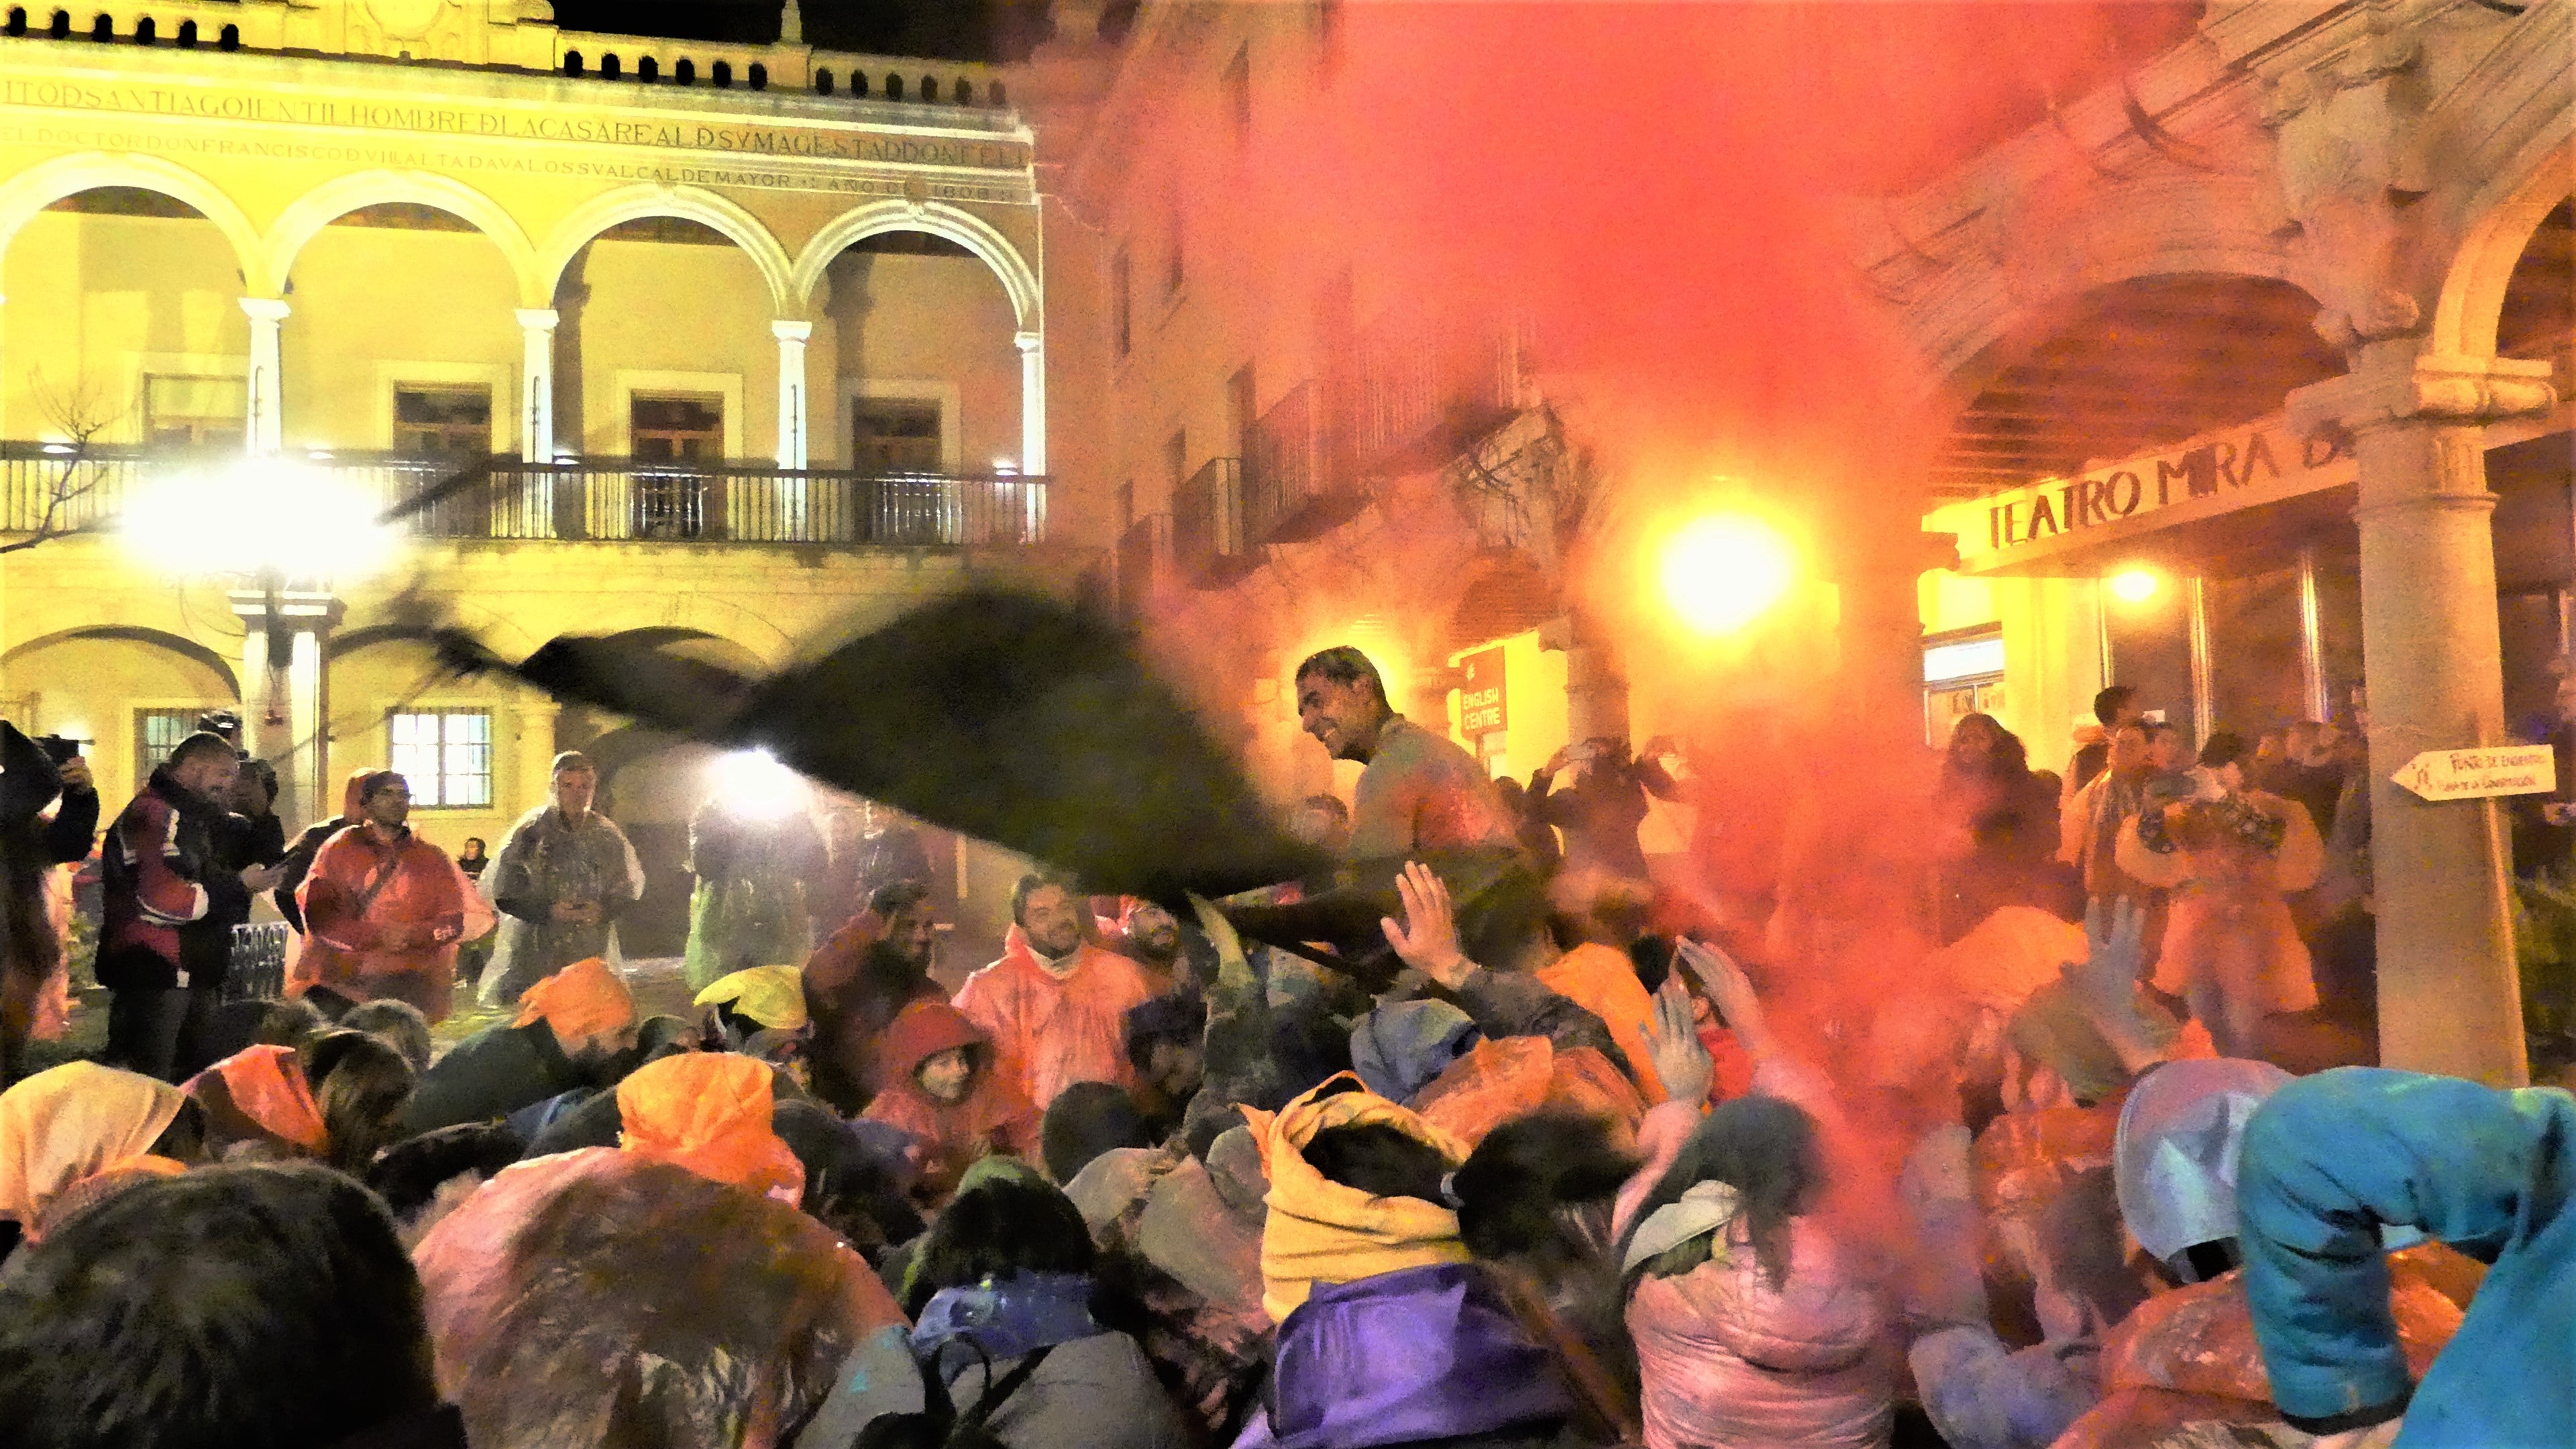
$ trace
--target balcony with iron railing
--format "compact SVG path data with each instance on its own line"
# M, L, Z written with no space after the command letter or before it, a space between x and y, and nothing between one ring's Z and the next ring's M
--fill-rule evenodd
M1221 587L1257 567L1261 559L1256 543L1246 535L1243 503L1242 470L1237 457L1210 458L1181 485L1174 500L1172 516L1172 552L1175 571L1197 587Z
M277 456L276 466L318 470L375 503L403 535L424 539L929 548L1019 547L1045 542L1048 479L1033 476L882 473L606 459L531 465L506 456L474 463L379 456ZM241 468L238 453L0 442L0 536L97 532L112 528L130 501L167 476Z

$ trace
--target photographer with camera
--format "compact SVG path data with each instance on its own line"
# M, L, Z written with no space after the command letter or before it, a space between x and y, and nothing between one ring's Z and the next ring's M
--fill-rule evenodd
M56 866L86 859L96 838L100 806L89 768L74 741L53 736L32 738L0 722L0 1090L15 1082L20 1073L24 1048L33 1031L40 1001L62 969L61 941L45 899L45 876ZM50 820L42 816L60 798Z

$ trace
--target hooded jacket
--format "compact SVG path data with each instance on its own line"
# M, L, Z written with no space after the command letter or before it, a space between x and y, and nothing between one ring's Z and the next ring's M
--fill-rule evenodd
M917 1200L939 1204L953 1195L966 1168L981 1157L998 1153L1035 1161L1040 1149L1040 1114L1015 1083L998 1071L990 1037L963 1013L943 1002L916 1003L899 1014L886 1032L881 1057L883 1076L865 1117L898 1128L917 1139L921 1173L914 1190ZM921 1064L940 1052L961 1047L968 1049L976 1069L966 1098L958 1103L940 1103L922 1090L915 1075Z
M221 986L229 970L231 927L247 920L252 898L237 876L219 868L214 845L228 814L219 804L182 787L165 766L157 769L107 834L103 862L105 920L96 973L102 985L115 989Z
M291 994L320 984L359 1000L398 998L418 1008L435 1024L448 1016L458 945L492 930L494 913L445 852L404 828L389 842L379 840L372 827L362 822L334 833L318 851L296 895L307 933L289 976ZM343 815L363 822L363 798L388 772L366 772L348 782Z
M817 1092L846 1112L864 1108L880 1077L877 1060L885 1031L900 1012L917 1001L947 1001L947 994L921 968L884 947L884 921L870 910L848 920L806 959L801 979L805 1005L812 1028Z
M294 1154L319 1158L328 1154L329 1133L296 1050L282 1045L260 1044L213 1064L184 1084L183 1090L199 1102L206 1112L209 1145L218 1158L234 1145L247 1142L266 1143Z
M1125 1013L1156 994L1142 967L1086 941L1077 947L1073 967L1059 978L1041 965L1023 930L1016 925L1007 933L1004 956L969 977L953 1004L990 1035L1007 1072L1040 1111L1073 1082L1098 1081L1128 1088L1135 1075L1124 1048Z

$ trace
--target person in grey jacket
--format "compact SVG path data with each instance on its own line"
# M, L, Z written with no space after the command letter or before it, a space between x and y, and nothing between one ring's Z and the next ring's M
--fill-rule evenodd
M598 783L597 769L585 755L568 751L554 759L551 802L516 821L481 885L501 914L494 958L483 974L480 997L487 1006L511 1003L530 986L574 962L595 957L613 963L617 956L614 919L642 895L643 871L634 850L617 826L593 809Z

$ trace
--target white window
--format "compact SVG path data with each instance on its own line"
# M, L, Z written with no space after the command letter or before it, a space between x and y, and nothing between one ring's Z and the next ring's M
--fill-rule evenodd
M405 777L415 808L488 808L493 803L491 713L477 708L396 713L390 717L391 768Z

